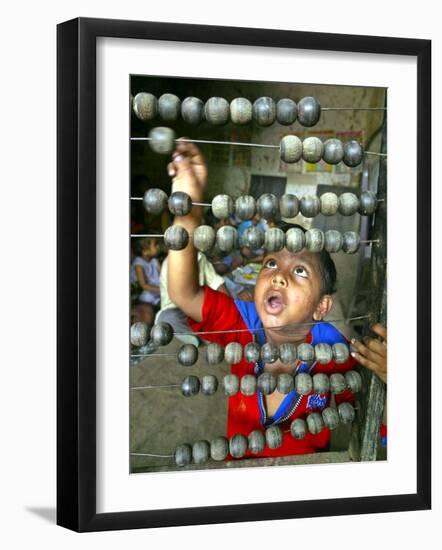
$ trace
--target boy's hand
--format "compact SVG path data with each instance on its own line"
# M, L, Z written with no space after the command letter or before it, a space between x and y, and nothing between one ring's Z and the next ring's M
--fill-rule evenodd
M187 193L191 197L193 202L203 202L204 198L204 193L207 183L207 167L203 156L195 144L186 142L178 142L175 150L172 156L172 160L168 165L167 169L169 176L173 178L172 183L172 192L181 191Z
M351 343L357 351L350 354L363 366L373 371L385 383L387 383L387 332L385 327L379 324L375 324L370 329L383 339L365 337L363 343L354 339L351 340Z

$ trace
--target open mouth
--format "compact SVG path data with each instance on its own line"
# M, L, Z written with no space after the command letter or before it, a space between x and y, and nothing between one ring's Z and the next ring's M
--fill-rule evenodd
M268 314L277 315L283 310L285 306L282 294L280 292L271 290L273 291L268 292L264 300L264 309Z

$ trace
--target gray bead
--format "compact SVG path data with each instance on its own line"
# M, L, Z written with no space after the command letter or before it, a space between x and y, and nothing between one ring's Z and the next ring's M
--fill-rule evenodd
M323 159L326 163L334 165L342 161L344 153L342 142L339 139L333 138L324 141L324 146Z
M324 246L326 251L330 253L335 253L341 250L343 242L343 237L341 233L336 230L327 230L325 233L325 244Z
M294 439L299 440L303 439L307 433L307 426L306 421L300 418L296 418L291 424L290 429L291 435L292 435Z
M302 126L311 127L315 125L319 120L321 111L321 107L319 101L312 97L307 96L301 99L298 103L298 120Z
M361 215L369 215L373 214L376 209L377 204L377 200L376 195L373 191L367 190L361 193L359 200L359 210L358 210Z
M293 163L297 162L301 159L302 153L302 143L299 137L292 135L288 135L283 137L280 143L280 157L284 162L289 163Z
M297 349L295 344L291 343L284 343L280 345L279 351L281 362L286 365L292 365L296 361L297 357Z
M266 440L265 436L263 432L259 430L254 430L249 434L248 439L248 448L252 454L258 454L264 451Z
M134 97L133 102L133 109L135 114L138 118L144 122L151 120L157 115L158 111L158 102L157 98L153 95L149 93L144 92L140 92Z
M167 194L161 189L152 188L148 190L144 193L143 202L144 207L146 211L150 214L155 215L159 215L165 210L168 200Z
M225 219L233 214L233 202L232 198L228 195L224 194L221 194L214 197L211 204L212 206L212 211L214 216L219 219Z
M220 363L224 360L224 348L216 343L209 343L206 349L206 360L209 365L216 365Z
M309 394L312 390L313 384L311 375L306 373L300 373L295 376L294 383L296 391L301 395L305 395Z
M253 218L256 212L256 202L253 196L245 195L246 196L241 196L236 199L235 204L235 213L237 217L241 220L248 220Z
M188 97L182 102L181 107L181 114L184 121L189 124L193 125L197 125L201 123L204 118L204 104L202 100L198 98L194 97Z
M246 453L248 445L248 439L244 435L240 434L236 434L230 439L229 444L230 455L234 458L242 458Z
M287 394L294 390L294 380L293 376L287 373L282 373L277 376L277 391L283 394Z
M275 252L279 251L283 249L285 245L285 234L283 230L277 227L273 227L269 229L265 232L264 248L268 252Z
M299 212L299 200L295 195L291 194L284 194L280 199L280 213L282 217L287 218L293 218L297 216Z
M227 363L232 364L236 364L240 362L242 358L242 353L243 353L241 344L237 342L231 342L226 345L225 350L225 359Z
M319 138L313 136L304 139L302 143L302 157L304 161L311 163L315 163L319 162L322 158L324 149L324 146L322 142Z
M243 233L241 237L241 246L249 248L252 250L257 250L263 247L265 238L265 234L263 230L259 227L255 226L251 226L246 229Z
M320 394L324 394L328 393L330 388L329 377L324 373L317 373L312 376L313 383L313 391L316 393Z
M306 249L312 252L319 252L324 249L325 240L325 236L323 231L319 229L314 228L306 231L305 240L306 238L306 246L305 244Z
M353 421L355 417L355 410L353 406L349 403L347 402L343 402L338 405L338 411L340 419L343 424L347 424L353 422Z
M270 219L274 219L278 215L279 211L279 203L277 198L274 194L268 193L264 193L258 198L257 205L257 209L261 217L267 220Z
M236 228L229 226L224 226L217 230L216 235L216 243L220 250L223 252L229 253L238 246L238 236Z
M173 215L182 216L186 216L191 212L192 208L192 200L190 196L184 192L178 191L172 193L169 198L168 202L168 206L169 210Z
M218 379L213 375L204 375L201 379L201 394L209 396L213 395L217 392L218 386Z
M209 441L201 440L194 443L192 448L193 460L195 464L202 464L206 463L209 459L210 455L210 446Z
M338 197L335 193L329 192L325 192L327 193L322 194L320 198L320 212L325 216L331 216L336 214L338 210L339 205L339 201Z
M327 364L331 362L333 358L332 348L329 344L325 343L320 343L315 346L315 356L318 363L323 364Z
M233 374L229 374L229 375L224 376L223 380L224 394L230 397L237 394L239 390L239 377Z
M191 344L185 344L179 348L177 355L177 359L179 364L183 366L191 366L195 364L198 358L198 351L197 347Z
M190 375L186 377L183 381L181 385L181 391L184 396L188 397L193 396L198 394L200 390L200 382L197 376Z
M342 249L345 253L352 254L356 252L359 248L360 242L360 238L359 234L353 231L348 231L343 234L343 242Z
M345 376L345 379L347 386L353 393L357 393L361 391L362 385L362 378L359 372L358 372L354 370L350 370L352 371L347 371L344 376Z
M210 251L213 247L215 242L216 236L215 230L211 226L205 225L201 225L194 229L193 236L193 242L195 247L202 252L206 252Z
M333 430L337 428L340 422L339 415L338 411L333 407L326 407L322 412L322 416L325 426L331 430Z
M330 375L330 389L333 393L338 394L342 393L347 387L346 381L344 375L340 373L334 373Z
M166 155L171 154L175 147L175 134L173 130L169 128L165 127L157 127L152 129L149 133L149 137L150 139L149 144L152 150L157 153Z
M256 391L256 377L250 374L245 374L247 375L242 376L240 382L240 391L243 395L247 396L254 395Z
M308 429L311 434L315 435L321 432L324 427L324 421L321 414L317 412L313 412L307 416L307 425Z
M333 357L335 362L339 364L345 363L348 360L349 356L349 352L348 345L344 343L335 343L332 347Z
M164 234L164 241L168 249L175 250L183 250L187 245L189 241L189 235L185 228L179 225L174 225L167 228Z
M222 436L219 436L212 440L210 444L210 455L213 460L217 461L221 461L225 459L229 452L229 443L228 439Z
M261 358L264 363L274 363L279 357L279 349L276 345L269 342L266 342L261 348Z
M158 101L158 108L160 117L164 120L169 121L174 121L178 119L180 112L181 106L181 102L179 98L175 95L170 93L166 93L161 95Z
M281 429L278 425L272 425L266 429L265 434L266 443L270 449L276 449L282 447L283 437L283 433Z
M190 464L192 460L192 447L188 444L183 444L176 447L175 454L175 461L176 465L180 467L185 466Z
M286 233L286 248L291 252L296 253L300 251L304 248L305 244L305 234L303 230L299 228L290 228Z
M358 211L359 207L359 198L353 193L347 192L340 195L339 200L339 211L342 215L347 216L353 215Z
M222 125L226 124L229 120L230 114L230 106L227 100L223 98L219 97L211 97L205 104L204 109L205 117L208 122L214 125Z
M298 359L302 362L310 363L314 361L315 357L314 349L312 345L308 343L302 343L298 345L297 350Z
M149 325L143 322L136 322L131 325L130 332L130 341L133 346L139 347L145 345L149 339L149 335L150 329Z
M354 167L359 165L362 161L363 157L363 149L361 145L355 140L351 140L346 142L344 146L344 153L343 160L346 165L350 167Z
M278 101L276 105L276 118L279 124L284 125L290 125L296 121L297 115L297 106L295 102L291 99L287 98L283 98Z
M252 103L246 98L240 97L232 100L230 104L230 115L231 119L234 124L243 125L248 124L252 119Z
M258 376L257 383L258 388L264 395L268 395L274 392L276 388L276 379L271 373L265 372Z
M253 119L261 126L267 126L271 125L275 121L276 115L276 108L275 103L273 99L269 97L259 97L253 104Z
M319 198L315 195L306 195L301 198L300 203L300 208L301 214L305 217L310 218L314 217L318 215L320 211L320 202Z
M165 346L171 342L173 338L174 333L173 328L169 323L163 322L157 322L153 327L151 331L151 338L153 342L156 346Z
M244 356L247 362L255 363L259 360L260 356L260 345L254 342L249 342L244 348Z

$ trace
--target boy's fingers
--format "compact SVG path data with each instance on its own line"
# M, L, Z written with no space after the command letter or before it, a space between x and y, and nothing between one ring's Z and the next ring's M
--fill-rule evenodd
M192 158L192 161L198 164L204 164L204 159L198 147L192 142L179 142L178 140L176 147L177 152L180 153L185 154ZM183 137L177 139L191 139L183 136Z
M167 172L170 177L174 177L176 174L176 168L174 163L172 160L167 166Z
M364 339L364 343L368 349L380 355L385 356L386 354L386 345L377 339L367 337L365 338Z
M387 342L387 332L386 328L382 325L378 323L376 323L370 327L372 331L380 336L384 339L385 343Z
M385 383L387 383L387 375L386 371L379 369L379 365L376 363L371 361L365 357L358 353L352 351L352 355L358 362L358 363L372 371L379 376L380 379Z
M381 362L385 360L385 352L383 355L378 353L362 343L354 339L351 342L353 347L355 348L358 354L372 361L377 363Z

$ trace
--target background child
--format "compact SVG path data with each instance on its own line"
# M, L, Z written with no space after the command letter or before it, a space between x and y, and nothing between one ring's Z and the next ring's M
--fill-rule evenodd
M135 286L136 292L139 292L137 298L137 304L135 308L135 313L137 320L152 324L154 319L156 309L158 308L160 301L160 264L157 258L160 250L157 239L151 238L140 238L135 243L135 250L136 256L132 262L130 278L131 284Z

